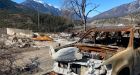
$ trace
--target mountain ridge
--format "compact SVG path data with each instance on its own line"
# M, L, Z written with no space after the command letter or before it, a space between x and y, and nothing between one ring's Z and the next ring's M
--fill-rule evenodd
M32 10L29 8L19 4L10 0L0 0L0 10L6 10L10 12L11 13L31 13L35 11L36 10Z
M38 11L42 13L55 15L56 16L60 16L61 15L61 11L57 8L53 7L55 6L50 6L49 4L41 2L39 2L35 0L25 0L24 2L20 3L22 5L32 9Z
M93 17L92 19L94 20L101 19L112 18L125 16L131 14L131 13L140 12L140 0L135 0L137 1L134 1L130 3L123 4L119 6L113 8L100 14Z

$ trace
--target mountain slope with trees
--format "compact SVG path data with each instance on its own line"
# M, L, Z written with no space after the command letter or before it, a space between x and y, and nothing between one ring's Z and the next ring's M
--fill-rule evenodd
M34 31L45 32L50 32L63 31L68 28L73 26L72 22L69 20L65 18L57 16L55 16L47 14L40 13L40 24L38 27L38 20L37 11L35 10L33 10L29 8L22 5L20 5L10 0L0 0L0 25L1 29L3 27L17 28L26 29L30 29Z

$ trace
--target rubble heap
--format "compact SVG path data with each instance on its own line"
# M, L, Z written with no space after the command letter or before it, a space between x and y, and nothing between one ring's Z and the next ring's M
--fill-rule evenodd
M17 37L13 35L14 36L3 35L1 36L0 37L0 48L6 47L7 48L27 48L28 46L28 48L33 46L34 44L34 43L30 38L24 37Z

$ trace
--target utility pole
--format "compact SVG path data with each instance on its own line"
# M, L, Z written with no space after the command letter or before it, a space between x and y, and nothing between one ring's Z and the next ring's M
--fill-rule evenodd
M40 19L39 8L39 4L38 2L37 8L38 20L38 29L37 27L38 31L40 31L39 27L40 23Z

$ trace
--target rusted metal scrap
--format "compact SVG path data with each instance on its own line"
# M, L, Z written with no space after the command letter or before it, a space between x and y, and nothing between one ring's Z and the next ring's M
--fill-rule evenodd
M96 27L89 30L85 33L83 35L78 41L72 44L66 46L60 47L62 48L74 46L78 48L79 48L79 52L83 53L85 52L90 53L94 52L99 53L100 59L101 60L105 61L101 64L106 66L111 65L112 72L111 75L139 75L140 73L138 70L139 68L136 68L136 66L137 64L137 67L140 67L140 65L138 65L138 61L135 60L140 59L140 57L138 53L140 52L139 50L140 44L138 43L140 40L135 41L136 39L134 35L136 28L132 26L106 26L104 27ZM92 35L94 36L93 39L94 39L92 42L91 38L90 40L85 42L84 40L90 38ZM90 37L86 37L90 35L91 35ZM139 45L136 45L137 43ZM110 40L112 41L107 41ZM93 34L91 34L92 32ZM135 42L136 44L134 44Z

